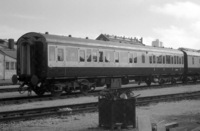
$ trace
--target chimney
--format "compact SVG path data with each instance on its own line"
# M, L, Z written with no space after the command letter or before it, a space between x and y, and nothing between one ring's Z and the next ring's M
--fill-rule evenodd
M14 49L14 39L9 39L8 42L8 48L10 49Z
M143 38L141 36L140 43L144 44L143 43Z

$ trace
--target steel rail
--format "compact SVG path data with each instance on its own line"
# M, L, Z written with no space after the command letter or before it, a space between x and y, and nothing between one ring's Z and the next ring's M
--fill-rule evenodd
M98 102L92 102L90 103L77 104L69 105L65 105L50 107L37 108L33 109L16 110L12 111L8 111L0 112L0 122L6 122L14 120L23 120L39 118L47 116L47 117L52 116L56 116L73 114L86 112L97 111L98 109ZM136 106L142 106L147 105L152 103L156 103L166 101L178 101L186 99L199 99L200 94L200 90L196 92L178 93L174 94L164 95L155 96L143 97L138 97L136 102Z
M19 97L3 98L0 99L0 105L18 104L28 103L33 102L43 101L54 100L62 99L75 98L85 96L87 95L83 94L82 94L78 92L74 92L76 93L68 94L62 94L61 96L57 97L52 97L51 95L37 96L31 96ZM94 91L89 93L88 92L87 96L98 96L99 91Z
M139 90L150 89L161 88L170 87L182 85L182 86L187 85L191 85L200 84L199 80L198 82L194 83L189 82L186 84L181 83L171 84L165 83L167 84L159 85L152 85L149 87L145 85L143 86L135 86L133 90ZM0 93L13 92L18 92L19 90L19 88L17 87L13 87L15 88L0 88ZM130 82L129 84L136 84L138 83L134 83ZM25 91L27 91L27 88L25 88ZM0 83L0 86L4 86L5 85L1 85ZM125 87L128 88L133 88L131 87Z
M55 100L60 99L64 99L77 97L86 96L97 96L99 94L100 90L94 90L96 91L90 92L87 94L83 94L79 92L74 92L70 94L63 93L61 96L55 97L54 97L50 95L38 96L32 96L18 97L4 98L0 98L0 105L17 104L27 103L41 101ZM158 85L154 85L149 87L145 86L130 87L126 87L118 89L119 90L123 91L128 90L135 91L148 89L148 90L152 89L156 89L173 88L174 86L178 86L182 84L171 85L167 84L169 85L161 85L163 86ZM191 85L191 84L185 84L187 85L183 85L186 86ZM193 85L195 84L192 84L192 86Z
M0 93L13 92L18 92L19 90L18 86L16 89L16 87L14 88L2 88L0 89Z

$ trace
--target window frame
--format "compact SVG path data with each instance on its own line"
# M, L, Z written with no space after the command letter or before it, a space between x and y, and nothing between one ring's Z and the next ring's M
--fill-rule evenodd
M117 51L114 52L114 63L119 63L120 62L120 53ZM118 58L116 59L116 58ZM117 57L116 56L117 56Z
M58 47L57 48L57 53L56 57L58 62L64 62L65 58L65 53L63 52L65 52L64 48ZM58 53L61 53L61 57L59 57L60 54ZM60 49L62 52L59 52ZM59 59L60 59L60 60L59 61Z
M79 49L78 53L79 51L79 56L78 54L79 58L78 56L79 62L81 62L82 63L86 61L86 53L85 49ZM83 58L81 60L81 54L82 56L81 51L83 54Z
M86 49L86 62L92 62L92 49L88 49L90 48ZM89 55L88 56L88 54L89 54Z

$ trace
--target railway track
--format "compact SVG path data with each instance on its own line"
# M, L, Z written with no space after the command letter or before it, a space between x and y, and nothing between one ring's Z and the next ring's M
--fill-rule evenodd
M98 102L94 102L90 103L76 104L70 105L66 105L50 107L41 108L29 109L12 111L8 111L0 112L0 122L4 122L22 120L26 120L44 117L48 116L56 116L73 114L87 112L93 112L98 110ZM137 99L136 106L142 106L147 105L151 103L156 103L166 101L178 101L188 99L199 99L200 93L200 91L196 92L184 93L180 93L174 94L155 96L145 97L138 97Z
M56 100L61 99L74 98L84 96L98 96L98 95L101 90L97 90L90 92L87 94L82 94L79 92L74 92L70 94L64 94L64 93L60 96L56 97L50 96L52 95L36 96L32 96L18 97L4 98L0 98L0 105L16 104L20 104L34 102L41 101ZM165 85L161 85L163 86L157 85L153 85L149 87L145 86L147 85L142 86L130 87L120 88L120 90L130 90L135 91L140 90L144 90L148 89L148 90L152 89L156 89L169 88L176 86L181 86L179 85L183 86L183 84L177 84L175 85L167 84ZM187 84L187 86L190 85L194 85L194 83L190 84Z
M19 90L19 88L17 87L13 87L15 88L0 88L0 93L4 93L13 92L18 92ZM144 86L135 86L133 90L140 90L149 89L153 89L158 88L159 85L155 85L148 87L146 85ZM170 85L164 85L161 87L165 87ZM24 91L27 91L27 88L24 88Z
M15 92L18 92L19 90L18 86L17 88L2 88L0 89L0 93Z
M0 101L0 105L18 104L28 103L32 102L45 101L53 100L64 99L73 98L85 96L85 94L80 93L78 92L74 92L76 93L68 94L62 94L61 96L57 97L53 97L50 95L38 96L31 96L19 97L5 98L1 98ZM94 92L89 92L87 95L88 96L98 96L99 91L92 91Z
M138 87L137 83L129 83L131 84L135 84L134 88L132 89L135 90L139 90L150 89L161 88L170 87L182 85L182 86L185 85L191 85L200 84L200 81L199 81L195 83L186 83L188 84L177 83L172 85L172 84L157 85L152 85L149 87L145 85L147 84L139 86ZM13 88L0 88L0 93L13 92L18 92L19 90L19 89L17 86ZM27 88L24 88L24 91L27 91ZM4 86L6 85L1 85L0 83L0 86ZM9 85L8 83L7 85Z

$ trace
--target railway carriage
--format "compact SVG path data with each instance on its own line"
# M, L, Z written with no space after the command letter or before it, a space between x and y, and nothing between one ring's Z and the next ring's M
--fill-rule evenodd
M112 80L119 80L123 84L128 84L129 80L133 79L139 83L144 80L149 86L153 81L162 84L166 82L171 82L173 83L181 79L184 74L184 55L182 51L168 48L162 48L121 43L86 39L78 38L74 38L70 36L62 36L38 33L30 32L20 37L17 43L17 75L13 76L13 83L20 81L24 83L20 86L28 85L29 89L34 91L36 94L41 95L48 91L54 95L59 94L64 90L67 92L78 89L85 93L93 87L103 85L112 86Z
M200 74L200 53L195 50L184 48L179 48L179 50L183 51L184 55L184 62L185 60L184 67L185 71L184 73L186 77L184 81L186 82L188 81L192 81L196 82L199 78Z

